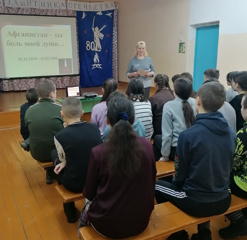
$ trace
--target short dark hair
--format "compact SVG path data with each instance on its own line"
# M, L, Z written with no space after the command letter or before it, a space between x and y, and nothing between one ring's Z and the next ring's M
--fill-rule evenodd
M172 77L172 81L174 84L175 80L177 80L179 77L180 79L180 74L176 74Z
M211 68L209 69L208 69L204 71L204 76L207 78L205 79L213 78L217 80L219 79L219 70Z
M78 98L74 97L68 97L64 99L62 105L62 110L66 117L70 118L81 117L82 110L82 106L81 102Z
M38 98L38 93L36 88L31 88L27 90L26 93L26 98L28 102L29 103L33 104L37 102L39 97Z
M200 87L197 93L197 96L201 98L203 108L208 112L214 112L221 108L224 103L226 95L225 89L223 85L217 81L208 81Z
M184 72L180 74L180 78L186 78L189 79L193 84L193 79L192 75L188 72Z
M118 98L122 97L126 98L126 95L122 92L119 90L112 92L109 96L106 101L106 105L108 106L109 101L113 98L117 97Z
M226 78L227 82L231 83L233 79L234 75L235 75L239 72L235 71L231 71L233 72L229 72L226 76Z
M56 87L53 81L49 79L46 79L42 80L39 84L37 90L38 88L38 94L40 98L48 98L51 92L55 91L56 89Z
M247 71L239 71L241 72L237 72L233 77L233 80L234 82L239 84L240 88L245 91L247 91Z

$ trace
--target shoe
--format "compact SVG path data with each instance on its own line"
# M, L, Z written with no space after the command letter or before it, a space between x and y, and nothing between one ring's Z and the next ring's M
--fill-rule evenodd
M73 223L77 221L77 213L74 202L71 202L67 203L63 203L64 211L67 218L67 220L69 223Z
M21 147L26 151L30 151L30 145L28 144L24 141L20 143Z
M55 173L54 173L53 169L47 169L46 172L46 184L51 184L55 181L56 177Z
M212 232L208 229L203 229L205 230L199 230L198 233L192 235L191 240L212 240L211 233Z
M246 219L241 223L235 223L231 222L231 223L228 227L220 229L219 232L220 237L224 239L237 238L235 237L247 235L247 221Z
M167 238L166 240L189 240L189 236L187 232L185 230L181 230L181 231L174 233Z

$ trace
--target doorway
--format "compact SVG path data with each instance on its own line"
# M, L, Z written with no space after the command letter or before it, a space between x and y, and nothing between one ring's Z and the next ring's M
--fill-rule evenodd
M215 68L216 70L217 62L218 43L219 33L219 25L213 25L211 26L207 26L197 27L196 31L195 48L194 63L193 84L193 88L196 92L204 82L204 71L210 68Z

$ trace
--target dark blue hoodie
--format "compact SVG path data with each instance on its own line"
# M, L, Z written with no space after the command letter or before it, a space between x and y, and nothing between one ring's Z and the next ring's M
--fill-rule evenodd
M209 112L211 113L197 114L195 124L190 128L182 132L179 136L177 148L177 157L175 161L176 173L173 183L182 188L186 192L187 196L193 200L201 203L210 202L216 202L225 198L229 195L228 187L229 185L229 180L233 162L233 157L236 145L236 134L228 125L227 121L220 112Z

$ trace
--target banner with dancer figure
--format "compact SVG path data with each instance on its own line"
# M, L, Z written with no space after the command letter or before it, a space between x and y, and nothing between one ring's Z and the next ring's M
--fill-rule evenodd
M77 12L78 34L79 49L80 69L80 85L83 87L87 87L102 86L103 82L108 78L112 78L112 52L113 30L113 18L114 10L108 10L110 11L86 12L82 12L84 11Z

